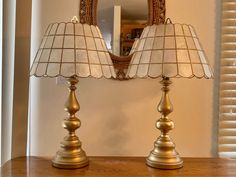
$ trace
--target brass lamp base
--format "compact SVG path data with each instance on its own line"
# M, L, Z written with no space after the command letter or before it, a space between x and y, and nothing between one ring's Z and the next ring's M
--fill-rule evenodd
M147 157L146 162L147 165L155 168L164 169L177 169L183 167L183 161L175 149L175 145L172 141L168 134L170 130L174 129L174 124L172 120L168 118L168 116L173 110L173 108L168 95L169 89L168 85L169 86L172 82L168 78L164 77L161 83L163 86L162 90L163 92L162 98L158 106L158 110L162 115L162 117L157 121L156 126L161 132L161 134L154 144L154 148L151 152L149 156Z
M162 158L156 158L154 154L154 159L152 160L150 160L151 156L148 157L146 161L146 164L151 167L159 169L170 170L178 169L183 167L183 162L180 158L176 158L170 159L171 158L166 159L161 157Z
M61 150L59 150L56 154L56 155L52 161L52 165L57 168L68 169L72 169L81 168L88 165L89 161L86 155L81 146L81 143L78 137L76 136L75 131L77 129L81 126L81 122L80 121L75 115L76 113L80 108L78 101L77 101L75 93L76 87L75 85L78 83L78 79L75 77L70 77L72 78L68 79L68 83L70 84L69 89L69 96L67 101L65 105L65 109L68 113L68 118L66 118L63 122L63 127L68 130L68 134L61 143Z
M52 161L52 165L57 168L66 169L76 169L84 167L88 165L89 163L88 159L84 151L83 150L80 152L73 153L69 152L58 151L56 155Z
M146 163L148 166L160 169L175 169L182 168L183 166L183 161L180 157L178 153L176 152L174 143L170 141L172 140L171 139L167 137L160 137L155 143L155 147L153 151L151 151L150 155L147 157L146 162Z

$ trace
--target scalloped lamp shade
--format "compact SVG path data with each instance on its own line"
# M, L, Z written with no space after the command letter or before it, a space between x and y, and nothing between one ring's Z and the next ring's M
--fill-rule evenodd
M154 25L145 27L140 39L139 38L138 43L133 52L133 56L127 73L127 77L131 78L138 77L149 77L153 78L162 77L166 77L171 78L176 77L193 78L191 77L202 78L204 77L209 79L213 77L213 73L207 59L206 55L201 46L198 38L192 26L183 24L163 24L161 25Z
M54 23L49 25L44 36L40 47L38 51L32 66L30 75L33 75L37 77L53 77L62 76L68 78L73 76L82 77L91 77L100 78L104 77L107 78L116 77L114 69L113 64L100 31L97 26L72 22L66 23Z

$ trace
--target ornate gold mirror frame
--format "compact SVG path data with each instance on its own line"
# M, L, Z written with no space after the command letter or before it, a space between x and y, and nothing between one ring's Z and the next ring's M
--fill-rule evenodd
M148 14L147 25L160 24L164 24L165 20L166 9L166 5L165 0L147 0L148 6ZM84 24L85 23L91 25L97 25L97 8L98 0L80 0L80 9L79 13L80 17L80 23ZM132 55L126 56L117 56L111 53L110 54L111 58L113 62L116 72L118 81L119 80L125 80L125 72L128 68Z

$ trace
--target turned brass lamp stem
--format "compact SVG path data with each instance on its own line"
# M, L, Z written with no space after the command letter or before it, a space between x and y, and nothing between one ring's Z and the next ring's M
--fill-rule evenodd
M56 154L56 155L52 161L54 167L66 169L71 169L80 168L88 165L88 159L86 155L86 154L81 147L81 143L75 132L81 125L81 123L79 119L75 115L78 110L79 112L80 106L75 95L76 86L74 86L78 83L78 79L76 77L72 77L68 79L69 87L69 96L67 101L65 104L65 111L68 112L68 116L63 122L63 126L68 132L68 134L61 143L61 150L59 150Z
M173 107L170 101L168 93L169 91L169 85L172 84L172 83L169 78L163 77L163 80L160 82L163 86L162 90L163 94L160 102L158 106L158 111L162 114L161 118L157 121L156 126L161 132L161 134L158 138L154 144L154 148L149 155L146 160L147 165L155 168L164 169L175 169L180 168L183 166L183 162L179 155L175 149L175 145L170 138L168 133L174 128L174 124L172 120L168 118L168 115L173 111Z

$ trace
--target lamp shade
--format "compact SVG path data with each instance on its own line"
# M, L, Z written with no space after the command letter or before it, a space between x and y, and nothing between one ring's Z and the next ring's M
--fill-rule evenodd
M37 77L55 77L59 76L68 77L76 76L79 77L92 77L99 78L103 77L107 78L116 77L114 70L113 64L100 31L98 27L93 25L83 24L76 22L70 22L66 23L54 23L49 25L43 38L42 42L38 51L35 58L32 66L30 75L33 75Z
M131 62L127 73L127 77L131 78L136 77L149 77L153 78L162 77L167 77L171 78L176 77L193 78L191 77L202 78L212 78L213 74L208 62L206 55L201 46L198 38L193 27L189 25L181 24L173 24L171 23L169 24L154 25L145 27L140 39L139 38L138 43L134 50Z

